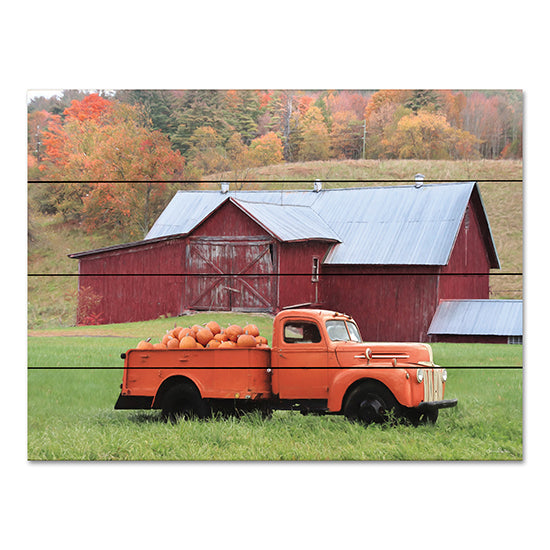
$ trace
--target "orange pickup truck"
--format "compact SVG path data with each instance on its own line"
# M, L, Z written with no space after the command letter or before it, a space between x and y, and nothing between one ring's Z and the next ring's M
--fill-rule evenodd
M226 413L257 410L268 416L274 409L298 410L305 414L343 414L349 419L365 423L382 422L391 417L406 418L414 424L437 421L439 409L457 406L457 400L443 400L447 371L434 364L431 346L420 343L363 343L357 326L350 316L326 310L292 309L280 312L274 319L272 345L267 347L224 349L132 349L121 355L125 361L121 392L114 409L161 409L163 416L172 420L188 416L205 417L215 412Z

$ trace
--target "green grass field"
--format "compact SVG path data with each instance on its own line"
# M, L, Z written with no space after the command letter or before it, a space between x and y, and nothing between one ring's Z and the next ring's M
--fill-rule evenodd
M162 422L158 411L117 411L113 410L122 378L122 363L120 353L136 345L138 339L149 336L158 337L176 321L183 326L204 320L212 315L204 314L182 319L158 320L150 322L33 332L28 342L28 460L146 460L233 461L238 460L271 461L448 460L460 461L523 460L522 370L503 367L522 367L522 346L475 344L433 344L436 362L449 369L446 397L459 398L458 408L442 411L435 426L363 426L352 424L340 416L303 416L296 412L278 411L268 421L253 413L240 418L180 422L177 426ZM267 316L245 316L260 326L262 334L270 335L271 319ZM243 320L243 316L231 315L221 321ZM77 370L73 367L97 367ZM475 369L457 367L492 367Z

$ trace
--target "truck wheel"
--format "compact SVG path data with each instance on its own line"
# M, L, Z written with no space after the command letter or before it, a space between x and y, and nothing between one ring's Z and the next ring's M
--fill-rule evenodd
M429 412L422 413L419 418L419 423L422 424L435 424L438 418L439 409L436 409Z
M208 407L205 402L201 397L197 389L189 384L182 383L170 388L166 393L162 402L162 415L163 419L175 423L181 419L198 418L203 418L207 416L208 412Z
M435 424L438 418L439 411L437 409L433 411L427 412L422 413L414 409L409 409L406 414L406 418L412 425L416 427L423 424Z
M399 411L397 402L390 391L376 384L367 382L362 384L353 390L348 397L343 411L348 420L360 422L364 424L381 423L386 422L392 419L392 415L397 415Z

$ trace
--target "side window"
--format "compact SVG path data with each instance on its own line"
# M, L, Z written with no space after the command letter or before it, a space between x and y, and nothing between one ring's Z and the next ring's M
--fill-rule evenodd
M291 321L284 324L284 343L317 343L321 342L321 334L316 324L307 322Z
M314 282L318 282L319 280L319 258L317 257L313 257L312 264L312 277L311 281Z

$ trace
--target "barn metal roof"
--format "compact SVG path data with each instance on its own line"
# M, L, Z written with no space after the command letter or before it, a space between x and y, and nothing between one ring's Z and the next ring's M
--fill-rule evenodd
M447 265L469 201L473 193L482 210L481 223L491 267L496 269L500 266L490 228L479 191L475 182L430 185L332 189L317 192L300 190L234 191L227 193L216 191L179 191L159 217L143 241L69 255L75 258L112 249L139 246L165 239L188 234L226 201L230 200L271 234L282 241L295 241L316 239L335 242L324 260L324 264L343 265Z
M341 236L342 244L332 249L324 263L331 264L432 265L445 265L448 261L475 183L448 185L426 185L419 188L412 186L361 189L328 193L314 206L322 217Z
M521 336L523 332L523 300L445 300L440 303L428 330L428 334L453 335L480 335L503 336Z
M224 193L217 191L179 191L147 234L146 240L176 234L187 234L206 217L230 197L270 232L282 240L298 240L320 238L339 241L324 259L325 264L412 265L443 265L447 264L471 195L475 189L484 208L475 182L428 185L332 189L317 192L285 190L235 191ZM487 226L489 254L492 268L500 266L486 215L483 210Z

